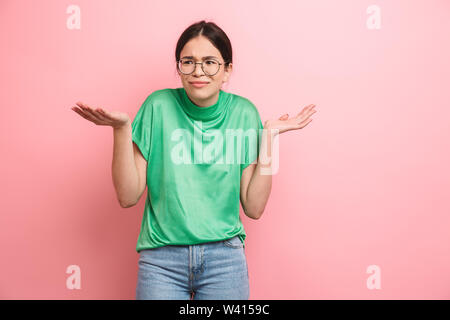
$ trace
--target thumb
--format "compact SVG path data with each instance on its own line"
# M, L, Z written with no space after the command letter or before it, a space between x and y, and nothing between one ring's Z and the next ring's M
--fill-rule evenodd
M284 120L288 119L289 115L287 114L286 114L282 116L278 119L280 120Z

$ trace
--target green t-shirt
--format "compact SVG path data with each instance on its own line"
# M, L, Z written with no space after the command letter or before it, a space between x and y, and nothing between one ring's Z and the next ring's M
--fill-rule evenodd
M243 170L258 157L263 126L258 110L247 98L220 90L218 101L213 105L206 107L199 107L192 102L183 87L179 88L168 88L155 91L147 97L138 111L132 123L132 138L147 161L147 194L140 232L136 247L137 251L169 245L189 245L228 239L238 235L243 244L246 236L239 214L240 202L240 182Z

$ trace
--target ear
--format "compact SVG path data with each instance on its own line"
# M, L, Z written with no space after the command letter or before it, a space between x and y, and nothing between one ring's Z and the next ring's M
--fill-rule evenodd
M231 63L225 68L225 72L224 81L222 82L227 82L230 75L231 75L232 71L232 63Z

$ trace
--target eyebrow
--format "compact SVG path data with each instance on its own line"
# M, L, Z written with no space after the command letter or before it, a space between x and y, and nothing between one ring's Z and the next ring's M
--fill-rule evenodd
M202 58L203 60L211 58L219 59L218 57L212 56L206 56ZM195 57L191 56L185 56L180 59L188 58L186 59L192 59Z

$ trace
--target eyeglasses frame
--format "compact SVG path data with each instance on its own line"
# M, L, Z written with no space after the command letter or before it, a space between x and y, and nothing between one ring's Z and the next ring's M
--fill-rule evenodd
M204 74L209 76L213 76L217 74L220 70L220 66L224 64L225 63L221 63L215 59L211 59L205 60L201 62L194 62L194 67L193 71L189 73L185 73L180 70L179 64L181 60L184 60L182 59L179 59L177 62L177 68L181 73L185 75L189 75L195 72L196 68L196 65L199 64L201 65L201 68ZM205 71L203 68L203 63L208 60L212 60L216 61L219 65L219 67L216 73L212 74L212 75L205 72ZM192 60L190 59L185 59L186 60Z

